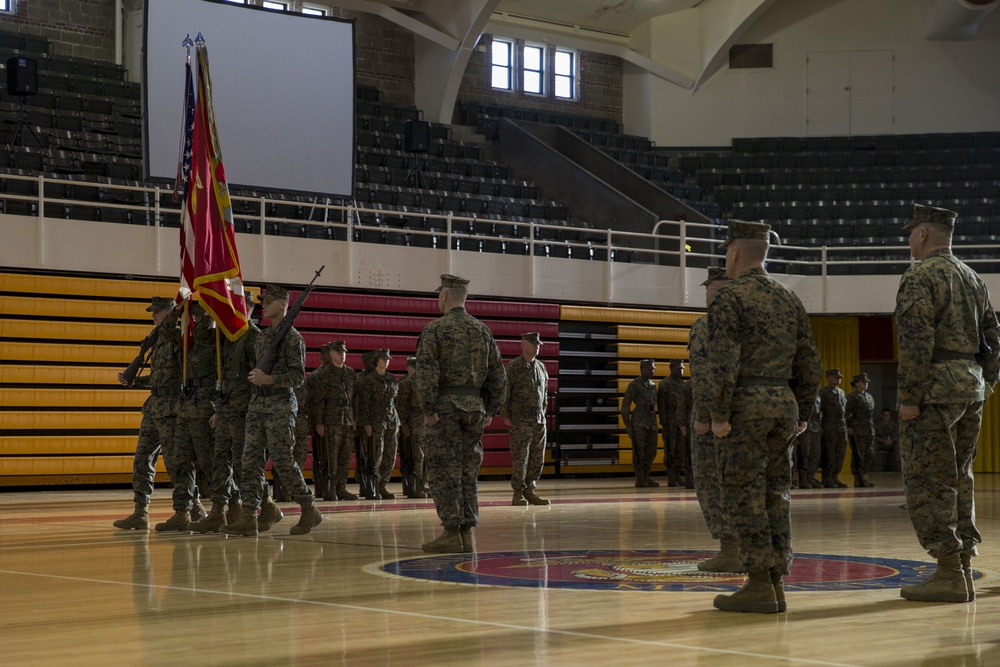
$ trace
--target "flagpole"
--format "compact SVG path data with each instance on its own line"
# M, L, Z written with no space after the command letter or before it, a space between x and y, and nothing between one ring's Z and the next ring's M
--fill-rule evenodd
M190 303L190 299L185 299L182 317L182 383L186 385L188 365L188 340L190 316L189 307Z
M222 382L222 368L221 345L221 327L217 326L216 325L215 330L216 358L217 381L221 384Z

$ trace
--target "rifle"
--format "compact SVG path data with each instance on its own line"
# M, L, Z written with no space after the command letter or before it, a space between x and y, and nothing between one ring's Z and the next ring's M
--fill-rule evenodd
M399 436L400 471L402 479L403 492L406 497L411 498L415 498L417 492L423 490L416 488L416 478L413 457L413 433L411 428L410 435L403 435L401 430Z
M376 495L376 482L377 472L374 465L374 456L372 450L372 437L368 436L363 429L359 429L357 441L355 476L359 484L361 496L367 499L374 499Z
M307 285L275 329L267 348L259 360L255 368L260 370L269 375L272 373L277 353L286 334L292 328L295 319L301 310L307 297L315 287L312 287L326 265L322 265L316 272L311 282Z
M140 343L140 351L122 374L123 377L129 387L133 385L136 378L140 370L148 361L148 357L153 346L157 342L159 332L157 327L152 330Z
M316 496L328 500L334 500L334 483L331 477L330 452L328 448L328 436L321 436L314 430L312 435L313 449L313 474L316 491Z

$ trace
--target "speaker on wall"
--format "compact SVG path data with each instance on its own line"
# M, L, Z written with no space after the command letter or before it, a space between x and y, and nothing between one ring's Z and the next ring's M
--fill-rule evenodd
M37 60L18 56L12 56L6 60L7 80L6 93L15 96L36 95L38 90Z
M404 126L404 150L410 152L428 152L430 148L430 124L428 121L412 120L406 122Z

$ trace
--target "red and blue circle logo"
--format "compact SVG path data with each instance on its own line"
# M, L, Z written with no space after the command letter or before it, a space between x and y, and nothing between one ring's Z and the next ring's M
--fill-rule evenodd
M474 554L450 554L389 561L364 568L370 572L409 579L466 585L599 590L640 591L729 592L743 586L745 575L698 571L697 564L715 555L713 551L660 550L553 550L555 551L489 552ZM790 574L784 578L785 592L807 591L862 590L894 588L923 581L937 567L931 562L821 554L796 554ZM974 578L981 579L984 575L977 571Z

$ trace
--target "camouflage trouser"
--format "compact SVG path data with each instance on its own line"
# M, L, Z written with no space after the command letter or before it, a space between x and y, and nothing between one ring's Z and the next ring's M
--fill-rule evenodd
M242 484L242 455L245 439L246 425L245 412L220 412L215 430L215 448L212 465L212 501L224 503L240 499L240 488Z
M331 481L335 488L344 488L350 471L351 456L354 451L355 430L353 425L329 425L325 427L326 435L325 439L330 469Z
M243 454L243 476L246 488L243 489L243 505L255 511L260 507L266 487L265 469L268 452L271 457L273 465L285 487L294 500L300 504L312 504L313 497L304 480L300 469L293 457L295 416L290 413L268 414L248 412L246 418L246 436Z
M513 422L509 428L509 445L512 456L512 470L511 485L513 489L521 491L535 487L543 469L546 439L546 423L518 422Z
M379 484L387 484L390 480L392 471L395 466L397 452L399 424L393 424L383 429L373 427L372 444L375 455L375 468L378 472Z
M657 429L653 428L636 427L632 428L633 469L637 477L646 477L650 475L657 448Z
M678 425L672 422L663 427L664 455L664 470L679 475L685 474L691 467L690 441L688 436L682 434Z
M874 437L872 434L851 435L849 437L852 453L851 470L853 474L861 473L866 474L872 471L874 467Z
M691 441L692 467L696 494L706 522L713 539L718 540L731 535L725 520L726 516L722 509L721 502L718 468L714 435L710 432L704 435L693 435Z
M423 416L412 420L409 425L410 433L411 451L413 459L414 472L416 480L416 491L421 491L427 487L426 438L426 425Z
M821 463L823 470L822 476L825 483L836 482L842 469L846 453L847 439L846 425L842 428L832 428L824 429L821 434L822 442L822 456Z
M718 465L722 505L732 532L739 544L742 562L748 571L766 570L774 566L780 567L785 574L789 573L792 560L790 510L791 447L798 420L793 418L764 418L733 421L731 435L716 441L716 453Z
M808 480L814 480L818 468L820 464L822 449L821 432L817 431L810 431L806 430L799 434L797 438L799 453L799 466L800 470ZM800 486L802 480L800 476Z
M311 425L308 419L296 416L295 434L293 452L293 458L303 471L307 458L309 446L309 438L311 430Z
M162 418L143 416L141 422L139 435L133 460L133 480L132 480L134 503L148 506L153 492L156 469L156 462L162 450L169 447L173 440L176 418L172 416Z
M439 414L440 420L436 425L427 427L425 433L428 473L434 504L442 525L448 530L457 530L463 527L475 528L478 524L478 476L483 458L482 435L485 424L483 413L457 411Z
M925 405L917 419L900 422L900 448L904 488L909 514L920 544L934 558L965 550L974 552L982 537L975 526L973 465L977 452L977 444L982 418L982 401L966 403Z
M209 475L213 467L212 462L214 451L214 434L209 425L209 418L177 417L174 432L174 439L171 447L165 450L165 461L173 486L173 507L176 512L189 511L199 496L198 481L207 488L211 486Z

